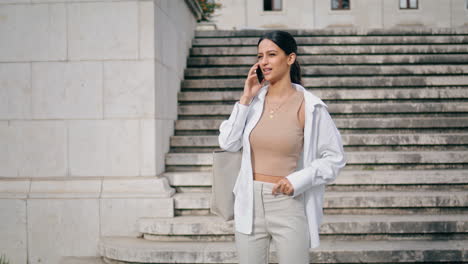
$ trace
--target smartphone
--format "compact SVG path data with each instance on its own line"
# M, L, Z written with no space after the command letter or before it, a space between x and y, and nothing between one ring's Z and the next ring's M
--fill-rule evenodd
M260 67L257 67L256 72L259 83L263 83L262 82L264 78L262 71Z

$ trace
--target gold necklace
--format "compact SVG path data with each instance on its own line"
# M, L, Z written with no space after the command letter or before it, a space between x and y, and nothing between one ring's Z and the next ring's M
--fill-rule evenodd
M278 111L280 110L280 109L284 104L292 95L293 93L294 95L294 91L292 94L288 95L288 97L283 100L279 105L280 106L278 106L274 108L272 107L270 102L267 102L267 103L269 110L269 115L270 119L272 119L274 118L274 114Z

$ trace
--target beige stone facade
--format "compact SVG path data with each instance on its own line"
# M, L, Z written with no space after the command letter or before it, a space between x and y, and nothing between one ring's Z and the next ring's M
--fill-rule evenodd
M173 217L173 190L165 177L159 177L165 169L165 157L177 115L177 96L200 9L194 9L193 1L177 0L97 0L93 1L73 0L0 0L0 256L4 254L11 263L59 263L62 256L98 256L98 240L103 236L136 235L136 219L143 217Z
M468 27L468 4L466 0L419 0L418 9L400 9L400 0L350 0L350 8L342 10L332 10L332 0L282 0L282 11L264 11L264 1L256 0L252 1L242 0L216 0L223 5L221 9L217 10L213 20L216 24L218 29L252 29L279 28L302 29L315 29L351 27L368 29L373 28L386 28L416 26L435 28Z

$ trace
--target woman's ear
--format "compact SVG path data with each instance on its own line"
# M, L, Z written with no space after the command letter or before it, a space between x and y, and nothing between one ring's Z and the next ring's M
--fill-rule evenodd
M292 53L288 55L288 65L290 65L294 64L295 60L296 60L296 56L298 56L294 53Z

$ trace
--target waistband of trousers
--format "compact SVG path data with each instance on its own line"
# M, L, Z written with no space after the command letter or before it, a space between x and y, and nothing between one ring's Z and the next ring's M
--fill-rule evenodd
M272 191L275 184L273 183L258 181L254 181L254 192L264 194L272 195ZM298 195L293 199L302 200L304 195L302 194ZM280 193L281 194L273 195L276 197L277 195L281 196L285 195Z
M254 181L254 189L262 191L262 190L265 191L270 192L272 191L275 184L273 183L258 181Z

